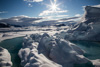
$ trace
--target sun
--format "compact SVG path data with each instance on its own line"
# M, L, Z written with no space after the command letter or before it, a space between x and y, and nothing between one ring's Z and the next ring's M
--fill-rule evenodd
M56 11L57 10L57 6L58 5L54 4L52 5L51 6L51 10Z
M49 6L50 9L48 10L52 10L50 11L55 12L61 8L58 8L59 4L56 3L56 0L52 1L53 0L50 0L51 4Z

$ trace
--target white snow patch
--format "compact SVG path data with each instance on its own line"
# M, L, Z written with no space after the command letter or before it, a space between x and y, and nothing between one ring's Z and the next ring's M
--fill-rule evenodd
M9 50L3 49L5 48L0 47L0 67L11 67L12 66L11 57L8 51Z

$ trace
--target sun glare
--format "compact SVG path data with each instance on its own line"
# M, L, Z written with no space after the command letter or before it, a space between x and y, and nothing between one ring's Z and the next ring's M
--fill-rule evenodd
M51 4L51 9L54 11L56 11L57 7L56 3L55 5L54 3L52 6Z
M51 11L54 12L55 12L61 8L58 8L59 4L56 3L56 0L52 1L53 0L50 0L51 4L52 5L49 5Z

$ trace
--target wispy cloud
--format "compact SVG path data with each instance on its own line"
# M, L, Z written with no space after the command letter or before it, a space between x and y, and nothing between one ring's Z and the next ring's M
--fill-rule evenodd
M77 14L74 16L79 17L81 16L81 14Z
M57 13L57 14L60 13L64 13L68 12L68 10L64 10L54 11L56 12L48 10L44 10L43 12L38 15L41 16L45 16L50 14Z
M70 15L58 15L55 17L68 17Z
M59 15L55 16L46 16L46 18L51 20L56 19L54 20L62 18L66 18L70 15Z
M33 6L30 2L28 5L29 7L33 7Z
M7 13L7 11L0 11L0 14Z
M32 3L37 2L38 3L44 1L42 0L22 0L28 2L28 6L31 7L33 7Z
M25 0L23 1L32 2L42 2L44 0Z
M53 17L51 16L60 17L64 17L65 15L60 16L62 15L61 14L69 12L67 11L69 10L64 10L59 8L59 7L61 4L62 3L57 3L57 0L50 0L50 4L46 4L46 5L48 9L45 10L40 13L39 16L46 16ZM60 14L60 15L59 16L59 14Z

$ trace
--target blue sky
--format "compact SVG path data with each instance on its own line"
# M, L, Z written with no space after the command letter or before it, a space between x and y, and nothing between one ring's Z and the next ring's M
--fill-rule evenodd
M59 16L62 17L71 17L76 15L78 16L83 14L84 13L83 8L82 6L91 5L96 5L100 4L100 0L51 0L54 4L55 1L56 3L57 1L55 9L53 8L52 7L50 0L4 0L0 0L0 18L9 18L15 16L25 15L31 17L52 17L50 16L56 17L54 16L59 17Z

